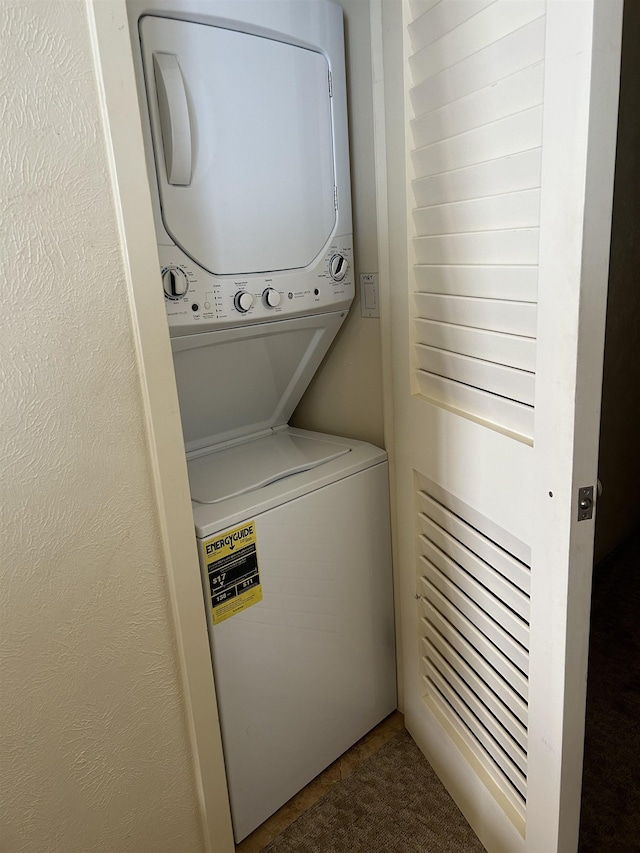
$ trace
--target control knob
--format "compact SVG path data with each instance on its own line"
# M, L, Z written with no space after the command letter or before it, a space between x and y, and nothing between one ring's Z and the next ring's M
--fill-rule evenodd
M247 291L238 291L234 298L234 305L237 311L241 313L248 313L254 302L254 296Z
M188 279L183 270L175 267L169 267L162 272L162 279L164 292L166 297L174 301L179 299L187 293L189 285Z
M264 290L262 296L265 307L270 308L275 308L280 304L281 300L281 295L278 291L273 288L269 287Z
M343 255L337 253L332 255L329 262L329 271L331 276L334 281L342 281L345 277L349 266L347 260Z

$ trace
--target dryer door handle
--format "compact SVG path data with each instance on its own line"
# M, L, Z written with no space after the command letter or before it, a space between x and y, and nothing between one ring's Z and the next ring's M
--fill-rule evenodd
M168 183L186 186L190 184L192 173L192 155L191 132L188 105L184 82L178 60L175 55L163 53L153 53L153 59L162 139Z

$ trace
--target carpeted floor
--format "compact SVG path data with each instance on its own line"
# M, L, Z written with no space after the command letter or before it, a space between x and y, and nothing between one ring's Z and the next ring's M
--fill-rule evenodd
M356 769L349 778L335 785L321 801L307 811L280 835L264 848L263 853L476 853L485 850L407 732L403 731Z
M579 853L632 853L640 850L640 532L598 567L594 572L583 788ZM485 850L408 734L404 730L360 765L348 778L334 785L323 799L307 811L263 849L262 853L473 853Z
M597 567L594 574L589 662L584 769L580 842L579 853L629 853L640 850L640 532Z

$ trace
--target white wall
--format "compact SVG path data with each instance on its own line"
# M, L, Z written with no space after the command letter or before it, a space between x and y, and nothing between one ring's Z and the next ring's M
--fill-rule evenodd
M3 119L0 129L0 209L3 279L8 284L0 325L0 638L3 650L0 698L1 779L0 816L3 853L128 853L203 851L200 779L194 768L178 649L172 625L167 575L125 280L106 157L85 6L77 0L9 0L3 4ZM356 303L339 339L297 413L297 423L383 443L378 320L362 320ZM375 224L368 0L344 0L349 58L354 204L357 272L377 270ZM229 832L213 833L214 849Z
M384 445L382 393L382 378L379 319L361 318L358 273L378 272L378 259L373 132L373 107L369 0L339 0L344 12L347 68L352 194L357 295L341 331L293 416L292 423L297 426L369 441L379 446Z
M0 404L0 628L3 654L0 697L1 772L0 829L2 853L178 853L204 850L196 786L170 610L124 274L111 194L85 9L81 2L11 0L2 7L3 40L2 121L0 125L0 212L5 299L0 320Z

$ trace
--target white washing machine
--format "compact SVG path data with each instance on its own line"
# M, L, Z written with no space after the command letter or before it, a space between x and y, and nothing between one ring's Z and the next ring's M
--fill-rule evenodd
M344 320L354 293L342 14L338 5L322 0L132 0L129 12L158 241L202 573L235 837L242 839L397 706L386 453L366 443L290 428L289 419Z

